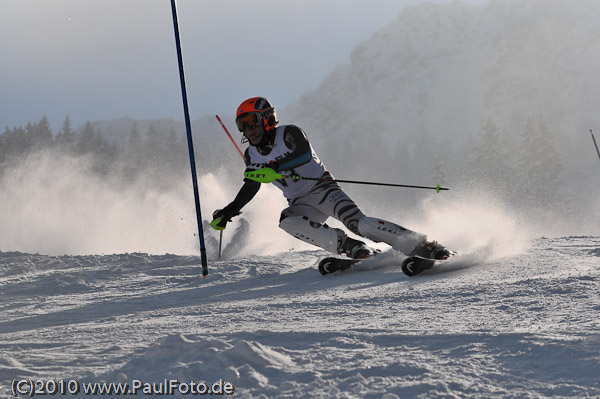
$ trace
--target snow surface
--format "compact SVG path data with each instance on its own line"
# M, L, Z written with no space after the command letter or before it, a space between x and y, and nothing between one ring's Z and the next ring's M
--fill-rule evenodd
M95 256L52 256L14 252L0 252L0 395L8 395L13 378L79 379L90 382L162 381L168 379L203 381L210 384L220 379L234 384L238 398L561 398L600 397L600 236L574 236L534 239L522 253L506 257L489 256L489 248L481 247L425 275L408 278L395 265L402 257L392 253L381 254L360 270L322 277L315 268L318 260L327 254L319 250L290 251L280 254L211 262L208 279L201 279L198 256L131 254Z

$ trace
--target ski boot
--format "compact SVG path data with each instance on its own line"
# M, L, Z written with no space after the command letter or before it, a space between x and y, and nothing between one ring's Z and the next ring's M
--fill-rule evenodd
M428 241L424 240L418 244L408 256L419 256L419 257L437 260L443 260L447 259L452 253L436 241Z
M374 255L375 254L375 250L366 245L364 242L350 238L351 237L346 237L342 245L338 248L338 252L340 255L343 254L353 259L364 259Z
M422 240L402 263L401 268L404 273L409 276L413 276L431 268L435 265L435 261L448 259L452 254L450 251L435 241L430 241Z

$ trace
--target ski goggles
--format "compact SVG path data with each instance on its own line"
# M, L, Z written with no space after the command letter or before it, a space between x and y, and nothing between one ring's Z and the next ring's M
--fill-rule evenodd
M247 129L253 129L259 126L262 122L262 115L257 112L249 112L243 114L236 118L236 124L239 131L243 132Z

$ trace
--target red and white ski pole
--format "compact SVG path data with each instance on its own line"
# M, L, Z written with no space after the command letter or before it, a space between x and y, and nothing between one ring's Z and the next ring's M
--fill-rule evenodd
M218 115L216 115L216 119L217 119L228 136L236 148L243 160L244 156L242 152L239 147L234 140L226 127Z
M242 158L242 160L244 160L244 156L241 150L234 140L226 127L218 115L215 115L217 120L218 120L224 130L236 148ZM219 244L219 254L218 252L219 260L221 257L222 240L223 234L223 230L220 231Z

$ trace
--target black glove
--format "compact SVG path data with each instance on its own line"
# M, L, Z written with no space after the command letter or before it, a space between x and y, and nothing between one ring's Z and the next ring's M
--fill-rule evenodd
M225 230L227 222L231 221L232 218L240 214L239 208L232 202L223 209L216 210L213 214L213 220L211 223L211 227L216 230Z

